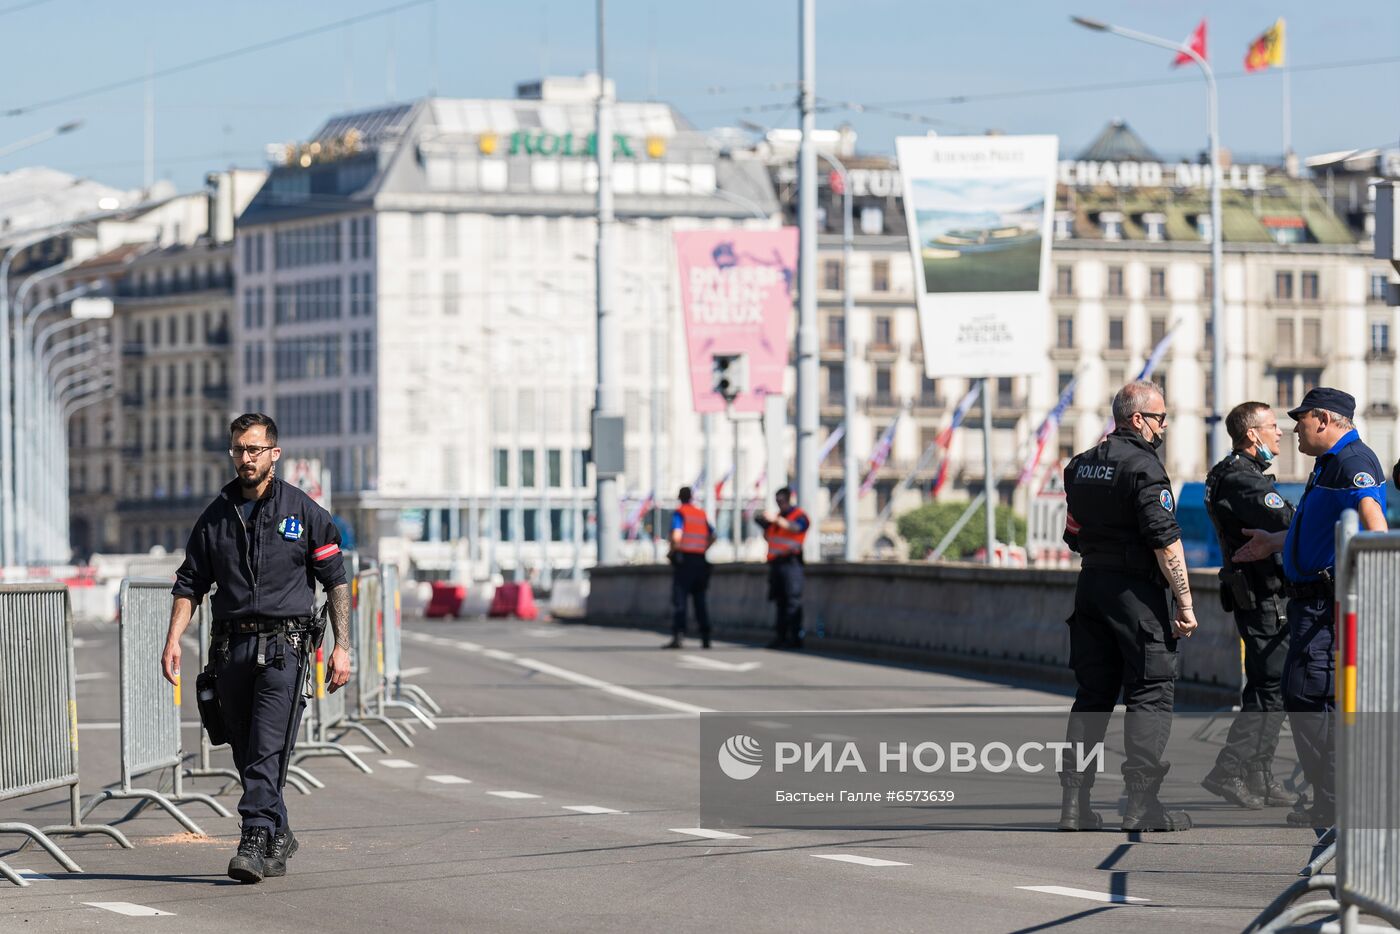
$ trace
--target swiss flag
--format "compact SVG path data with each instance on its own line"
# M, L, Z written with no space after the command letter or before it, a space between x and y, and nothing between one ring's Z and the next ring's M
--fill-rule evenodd
M1206 20L1202 19L1185 44L1203 59L1207 59L1206 32L1207 28ZM1192 63L1193 59L1185 53L1179 53L1172 63L1173 67Z

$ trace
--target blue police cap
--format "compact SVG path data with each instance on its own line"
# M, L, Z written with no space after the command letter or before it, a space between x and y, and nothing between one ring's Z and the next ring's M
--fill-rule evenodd
M1289 410L1288 415L1296 422L1301 415L1315 409L1319 409L1334 413L1349 419L1353 418L1355 410L1355 397L1345 392L1331 387L1317 387L1308 391L1299 406Z

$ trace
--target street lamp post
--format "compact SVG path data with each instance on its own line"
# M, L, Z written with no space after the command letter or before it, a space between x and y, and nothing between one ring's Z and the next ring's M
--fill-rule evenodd
M1211 363L1213 392L1211 396L1207 420L1209 427L1209 462L1215 464L1223 458L1227 449L1224 425L1220 415L1220 401L1225 391L1225 363L1223 325L1223 241L1219 147L1218 94L1214 73L1205 58L1188 45L1086 17L1073 16L1071 21L1090 30L1108 33L1173 51L1188 57L1199 66L1207 84L1207 114L1210 169L1212 294L1211 299Z
M855 409L855 397L853 375L854 342L852 326L853 308L853 294L849 277L853 258L853 198L848 171L839 159L827 153L818 154L831 164L840 177L843 191L843 255L842 272L843 304L843 412L845 432L843 442L843 509L845 532L843 555L844 561L851 562L859 559L857 544L857 462L853 439L853 417Z

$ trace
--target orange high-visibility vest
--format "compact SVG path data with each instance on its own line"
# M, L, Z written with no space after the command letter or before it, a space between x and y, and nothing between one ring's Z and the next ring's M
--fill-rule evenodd
M764 532L768 545L767 561L772 561L785 557L802 554L806 532L780 528L775 522L765 528ZM782 517L791 523L807 517L798 507L794 507Z
M682 520L681 540L677 550L683 553L696 554L705 554L709 543L709 524L703 510L695 505L687 503L679 505L676 511Z

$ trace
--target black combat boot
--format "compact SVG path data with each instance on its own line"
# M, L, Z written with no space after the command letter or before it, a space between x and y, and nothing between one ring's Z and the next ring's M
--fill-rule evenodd
M270 835L268 829L263 826L243 829L236 855L230 861L227 872L230 877L243 883L258 883L267 875L266 858Z
M285 828L272 836L267 852L265 876L270 878L284 876L286 872L286 865L291 856L297 852L299 844L290 828Z
M678 649L682 648L681 638L679 634L675 634L669 642L660 647L663 649Z
M1128 801L1121 827L1124 832L1138 831L1165 832L1190 830L1192 826L1191 818L1185 811L1167 810L1157 797L1162 781L1161 777L1146 779L1136 778L1127 782Z
M701 633L702 639L702 649L711 649L711 639L710 632L707 630Z
M1279 780L1274 777L1268 765L1260 767L1251 767L1247 777L1247 786L1252 793L1263 800L1267 806L1294 806L1300 797L1286 788Z
M1103 829L1103 821L1100 815L1092 810L1091 799L1092 783L1085 780L1085 776L1076 772L1062 772L1061 776L1062 792L1062 805L1058 828L1062 831L1095 831Z
M1262 809L1265 805L1265 800L1254 792L1245 779L1237 775L1225 774L1217 766L1202 780L1201 785L1204 789L1239 807L1254 810Z

